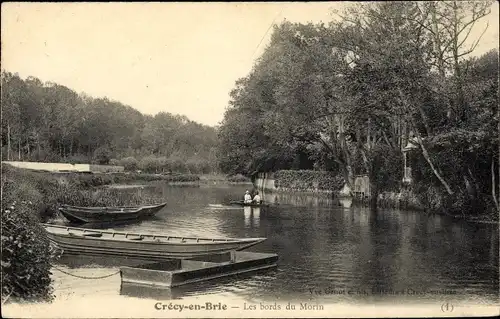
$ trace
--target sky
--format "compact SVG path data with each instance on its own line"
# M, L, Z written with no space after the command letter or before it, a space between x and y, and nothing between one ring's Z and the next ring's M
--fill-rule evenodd
M273 23L280 23L284 19L294 22L327 22L332 20L331 9L341 9L347 4L343 2L324 2L228 3L3 3L1 26L2 46L1 55L2 69L18 74L23 78L30 76L64 85L79 93L83 92L95 98L107 97L133 107L146 114L155 114L162 111L186 116L190 119L213 127L221 121L229 101L229 94L237 79L246 76L269 42ZM480 54L498 46L498 2L494 2L490 16L479 24L474 32L480 34L488 22L489 26L476 52Z

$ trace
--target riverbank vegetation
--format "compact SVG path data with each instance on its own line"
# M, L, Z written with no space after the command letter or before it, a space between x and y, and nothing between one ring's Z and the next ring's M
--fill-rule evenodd
M56 190L48 190L56 184L46 180L42 181L32 174L27 174L21 170L10 167L2 164L1 179L2 185L1 218L1 239L2 251L1 262L2 284L2 303L10 299L41 300L51 300L50 259L50 250L49 243L39 223L46 216L46 212L49 208L51 199L48 193Z
M275 187L288 190L299 191L318 191L339 192L344 185L344 181L342 177L336 174L332 174L332 172L325 171L303 170L278 170L273 176L275 183Z
M137 173L123 173L101 174L81 174L70 173L66 174L59 174L61 178L68 178L74 184L83 187L92 187L116 184L127 184L139 182L146 182L161 181L169 183L186 182L197 182L201 179L198 175L192 174L181 174L177 173L169 174L159 174Z
M200 175L200 180L202 183L209 184L252 184L252 182L250 178L246 176L239 174L234 175L214 174L203 174L205 175Z
M96 188L105 184L108 178L121 178L120 183L125 178L129 180L138 177L124 174L115 175L54 174L46 172L38 172L16 168L4 164L1 168L1 188L2 192L1 211L1 234L2 256L1 262L2 284L2 302L7 299L24 300L51 300L50 273L51 251L49 243L44 231L39 224L53 218L58 218L57 207L61 204L84 206L125 206L158 203L165 201L160 194L156 195L150 192L130 191L125 194L123 190ZM171 178L165 175L160 178Z
M151 198L142 194L129 194L125 196L118 190L99 187L114 184L123 184L140 181L194 182L199 181L199 176L182 174L167 176L148 174L79 174L72 173L56 174L45 172L39 172L16 168L2 164L2 205L8 205L12 202L29 201L34 209L34 214L42 221L56 217L58 205L63 204L82 206L125 206L147 204L162 202L162 198Z
M382 2L351 5L330 24L304 24L285 22L274 28L270 43L248 76L237 81L219 133L220 165L224 172L248 174L285 169L320 169L339 174L353 190L354 175L369 175L372 208L376 207L378 194L387 191L411 190L428 211L441 211L456 215L486 214L494 217L498 209L499 151L498 131L498 49L477 56L475 49L481 37L473 38L471 30L481 18L489 14L491 2L456 1L452 2ZM409 185L402 184L404 151L407 145L413 150L407 154L413 177Z
M17 186L5 184L2 176L1 230L1 240L2 254L1 259L2 289L2 304L9 300L43 300L47 301L52 299L52 291L50 275L50 260L51 256L49 242L39 224L39 218L38 209L32 201L14 197L17 192L13 189ZM34 194L36 199L38 194Z
M215 154L210 154L209 160L201 158L190 158L186 160L183 157L175 155L170 157L149 155L138 160L134 157L127 157L120 160L112 159L108 163L112 165L123 166L125 171L129 171L133 172L140 171L146 173L158 174L159 173L170 173L172 172L188 174L206 174L216 172L216 166L217 164ZM210 158L211 155L214 158Z

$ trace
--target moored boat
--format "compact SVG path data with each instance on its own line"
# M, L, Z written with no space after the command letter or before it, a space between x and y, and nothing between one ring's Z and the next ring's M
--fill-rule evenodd
M257 203L253 202L249 203L245 203L242 199L241 201L230 201L230 204L233 205L243 206L258 207L265 207L269 206L269 204L261 202L262 203Z
M153 260L161 260L175 258L184 259L223 253L231 251L239 251L248 248L266 240L266 238L208 238L186 237L107 231L63 226L47 224L42 224L50 241L54 243L66 253L71 254L83 254L115 256L124 256L136 258L141 258Z
M152 205L132 207L125 206L121 207L82 207L76 206L62 205L58 208L62 215L66 217L69 221L79 223L89 223L108 222L121 221L145 218L154 215L167 205L163 203L158 205Z
M177 259L134 266L124 266L120 267L121 283L140 285L167 287L174 287L230 276L238 275L240 276L277 267L278 255L276 254L247 252L230 252L225 256L219 255L215 256L219 261L202 258L187 259L181 260Z

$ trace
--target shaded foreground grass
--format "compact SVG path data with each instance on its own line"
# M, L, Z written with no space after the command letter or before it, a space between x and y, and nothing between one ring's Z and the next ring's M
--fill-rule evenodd
M240 184L252 184L251 179L247 177L240 174L234 175L212 174L205 174L200 176L200 181L206 183L219 183Z

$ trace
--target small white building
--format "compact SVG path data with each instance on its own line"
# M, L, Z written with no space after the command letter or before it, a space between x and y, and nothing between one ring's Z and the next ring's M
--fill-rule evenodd
M404 168L403 183L406 184L411 184L412 180L412 175L411 168L408 164L408 153L419 148L418 140L414 137L413 137L411 138L410 138L406 146L402 149L404 160L404 165L403 170Z

